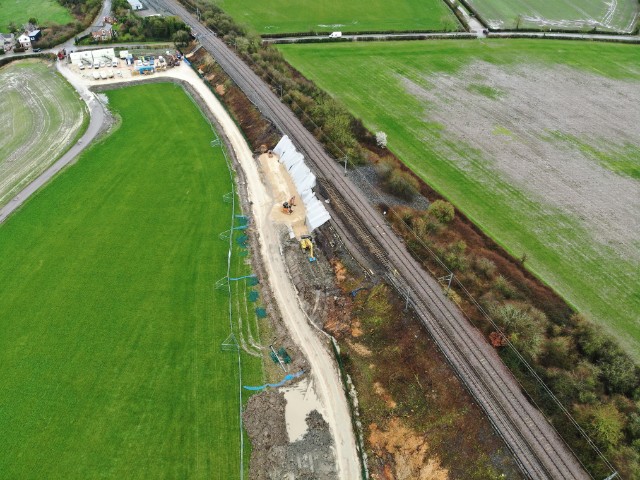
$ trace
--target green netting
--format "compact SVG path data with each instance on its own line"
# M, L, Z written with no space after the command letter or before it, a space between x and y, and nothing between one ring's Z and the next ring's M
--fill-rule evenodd
M259 297L259 292L255 291L256 290L251 290L248 295L249 300L253 302L257 301L257 300Z
M239 245L245 247L248 240L248 236L246 235L239 235L241 236L237 237L236 241L238 244Z
M258 307L255 311L256 311L256 315L260 318L264 318L268 315L267 314L266 310L262 307Z
M291 363L291 359L284 347L282 347L277 351L278 355L286 365Z
M254 276L247 278L247 284L250 286L254 286L258 284L259 282L258 278Z

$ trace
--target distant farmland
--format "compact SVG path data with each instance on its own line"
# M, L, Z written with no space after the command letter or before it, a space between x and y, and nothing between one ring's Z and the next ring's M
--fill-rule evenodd
M212 288L226 273L228 244L218 238L230 225L231 207L221 197L232 189L221 149L209 146L214 133L193 102L174 84L153 84L107 92L110 107L123 121L113 134L85 152L76 164L64 171L0 227L0 375L3 381L0 390L0 477L81 479L94 478L167 478L222 479L239 478L240 458L237 353L221 351L221 345L229 333L228 297ZM249 385L262 383L261 360L243 355L243 378Z
M13 62L0 69L0 124L5 129L0 138L0 206L4 205L22 188L52 164L80 135L85 128L87 117L84 104L75 91L56 71L52 63L36 60L23 60Z
M640 130L640 77L637 46L518 40L477 42L442 41L370 44L310 45L283 45L279 47L294 67L345 103L373 131L386 131L391 149L412 169L455 204L517 258L527 254L526 266L585 314L608 328L636 358L640 358L640 296L637 289L640 282Z
M13 22L18 26L25 24L29 18L35 17L40 24L51 23L64 24L73 21L73 17L69 11L63 7L55 0L0 0L0 32L7 32L9 23Z
M573 2L566 0L551 1L547 0L520 0L516 1L504 0L467 0L478 12L491 28L500 29L530 28L541 29L559 29L589 31L595 28L599 31L616 31L628 33L633 31L637 22L640 9L640 5L637 0L586 0L579 2Z
M259 33L285 33L315 31L320 32L343 31L398 30L430 29L437 30L454 30L459 28L459 22L442 0L400 0L391 2L387 0L353 0L348 2L337 0L326 1L300 0L289 1L283 0L221 0L216 2L223 10L235 18L237 22L250 25Z

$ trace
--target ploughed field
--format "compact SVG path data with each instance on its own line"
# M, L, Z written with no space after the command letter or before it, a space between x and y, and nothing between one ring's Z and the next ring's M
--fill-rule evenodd
M19 27L24 24L31 18L36 18L40 24L50 23L65 24L74 20L70 12L55 0L0 0L0 32L7 33L9 24L13 22Z
M219 233L229 228L232 212L221 196L231 190L231 179L220 149L209 146L215 133L186 93L175 84L152 84L107 92L110 107L122 120L116 131L84 153L76 164L65 170L0 227L0 375L3 383L0 392L0 476L8 478L238 478L240 466L240 423L238 411L238 360L235 352L222 352L220 346L229 333L228 296L213 291L215 282L226 275L228 243L219 239ZM260 359L243 358L243 379L251 385L262 381Z
M440 0L400 0L392 2L381 0L354 0L347 2L337 0L325 1L301 0L288 1L284 0L267 0L260 2L252 0L220 0L217 4L239 23L249 25L261 34L276 33L348 31L397 30L401 31L414 30L458 30L459 23L448 7Z
M390 148L416 173L455 204L482 229L519 259L526 254L526 266L587 316L603 325L638 359L640 355L640 294L640 215L640 72L637 46L520 40L514 41L495 40L482 42L445 41L278 46L291 64L347 105L371 131L386 131Z
M7 204L17 193L58 159L84 131L86 124L86 107L74 89L57 73L53 64L37 60L14 61L0 69L0 123L3 131L0 137L0 206Z
M635 28L640 10L640 5L637 0L585 0L578 2L562 0L466 0L474 8L489 27L497 29L541 29L591 31L595 29L599 31L631 33Z

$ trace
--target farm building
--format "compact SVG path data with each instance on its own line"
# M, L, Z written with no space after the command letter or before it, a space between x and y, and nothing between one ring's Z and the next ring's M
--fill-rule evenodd
M28 36L31 42L37 41L37 40L41 38L41 30L37 29L39 30L34 30L27 33Z
M133 10L141 10L144 8L140 0L127 0Z
M23 34L18 37L18 42L22 48L27 49L31 48L31 41L30 37L26 34L23 33Z
M109 40L114 37L114 32L111 24L106 23L101 27L96 27L92 30L91 34L93 41L105 41Z

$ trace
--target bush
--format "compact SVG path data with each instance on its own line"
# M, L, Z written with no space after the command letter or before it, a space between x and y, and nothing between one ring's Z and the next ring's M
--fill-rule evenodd
M454 219L455 214L455 210L452 204L446 201L442 200L437 200L432 202L427 211L441 222L441 223L446 224L450 222Z
M610 393L620 393L630 395L638 384L638 373L636 367L631 359L625 354L619 351L605 357L600 363L600 368L602 372L602 378L607 388Z
M408 173L398 169L393 169L386 182L386 186L389 192L403 199L411 201L418 193L419 184L415 178L414 178Z
M623 437L624 418L612 402L604 405L582 407L578 409L578 417L585 429L600 448L607 450L617 447Z
M484 257L475 257L474 260L473 267L477 273L481 275L487 279L491 279L495 274L496 270L496 266L494 262Z
M542 351L545 330L548 322L544 313L527 304L513 304L509 303L500 306L494 305L490 307L490 314L505 334L517 349L524 355L533 359L537 358Z

